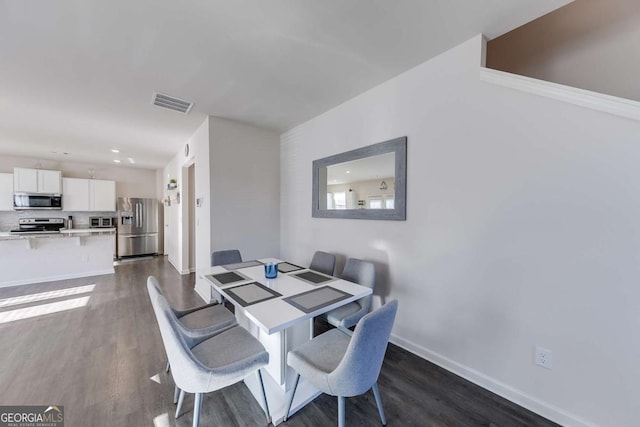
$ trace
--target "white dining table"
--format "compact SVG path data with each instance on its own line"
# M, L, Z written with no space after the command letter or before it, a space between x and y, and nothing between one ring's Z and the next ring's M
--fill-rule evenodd
M234 306L238 323L253 334L264 345L270 356L269 363L265 369L267 375L263 375L269 407L274 425L280 424L284 417L289 394L295 379L295 373L286 363L287 352L313 338L313 318L322 314L371 294L372 289L339 278L327 276L328 280L322 283L314 284L296 276L309 270L304 268L286 273L279 272L277 278L271 279L265 278L264 263L279 263L284 262L276 257L257 260L261 264L242 268L219 266L206 268L198 271L198 275L207 281L215 292ZM343 299L315 309L301 309L286 300L312 290L319 290L326 286L332 288L325 291L332 293L341 292ZM248 284L257 282L264 287L262 293L272 290L281 295L260 302L248 303L238 296L236 287ZM301 378L290 413L296 412L321 393ZM254 375L244 380L258 403L262 406L262 396L259 384ZM223 284L211 276L233 271L244 277L231 283Z

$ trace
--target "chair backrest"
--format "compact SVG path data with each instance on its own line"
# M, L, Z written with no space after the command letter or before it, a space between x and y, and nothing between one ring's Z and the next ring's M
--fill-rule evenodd
M328 375L329 386L335 395L347 397L359 395L370 389L377 380L382 364L397 311L398 304L397 300L393 300L375 311L368 314L361 319L352 336L344 357L335 370Z
M162 295L162 293L158 280L153 276L149 276L147 280L147 287L149 295L152 305L156 304L155 303L155 299L157 295Z
M210 382L210 374L207 370L198 360L194 358L184 338L179 331L178 326L178 322L176 317L164 296L160 294L155 294L152 283L148 280L147 286L152 302L153 309L157 319L163 342L171 368L175 384L183 391L193 393L200 392L205 389Z
M313 256L311 262L309 269L313 270L333 276L335 272L336 257L332 254L325 252L320 251L316 251Z
M348 258L342 273L341 278L373 289L375 284L375 265L371 262L353 258Z
M157 279L153 276L149 276L147 280L147 289L155 312L155 306L157 297L160 296L166 301L170 309L173 318L175 319L176 327L183 337L188 348L192 348L203 340L203 335L196 330L192 330L184 326L177 316L175 310L170 305L162 292Z
M239 250L235 249L230 250L214 251L211 256L211 266L214 266L230 264L242 262L242 258Z

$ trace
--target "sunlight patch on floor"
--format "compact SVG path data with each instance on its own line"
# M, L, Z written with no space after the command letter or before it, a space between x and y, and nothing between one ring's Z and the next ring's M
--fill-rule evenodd
M169 416L166 412L154 418L153 421L154 427L170 427L171 425L169 418Z
M6 307L34 302L80 294L85 293L92 292L96 285L92 284L90 285L82 286L51 291L27 295L18 296L4 299L0 299L0 307Z
M60 312L82 307L87 305L90 298L91 297L87 296L85 297L77 298L51 303L44 304L23 308L0 312L0 323L6 323L38 316Z

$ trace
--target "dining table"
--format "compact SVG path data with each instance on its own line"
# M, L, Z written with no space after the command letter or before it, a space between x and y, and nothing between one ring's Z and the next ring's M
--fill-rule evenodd
M294 385L295 373L286 363L287 352L313 338L314 318L332 310L372 294L372 289L343 279L314 271L302 266L276 258L264 258L226 265L209 267L199 270L197 274L210 285L214 295L233 305L237 321L263 344L270 356L268 365L263 370L264 385L273 425L283 422L290 392ZM291 409L291 415L317 397L321 392L301 377ZM252 375L245 379L245 383L259 404L263 407L262 392L257 376ZM272 273L277 268L277 277L267 278L266 272Z

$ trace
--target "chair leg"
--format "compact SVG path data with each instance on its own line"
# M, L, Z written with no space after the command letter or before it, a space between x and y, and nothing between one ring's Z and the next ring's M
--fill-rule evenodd
M179 390L178 386L175 386L174 391L173 403L176 404L178 402L178 398L180 393L180 388Z
M192 426L195 427L199 427L199 421L203 395L202 393L196 393L195 395L194 410L193 422Z
M184 400L185 392L182 390L180 390L179 398L178 401L176 409L175 417L176 419L179 417L182 405Z
M383 407L379 390L378 386L376 381L372 387L373 392L376 400L376 402L381 420L382 425L387 425Z
M265 408L265 414L267 418L267 423L271 423L271 418L267 399L263 380L262 376L261 371L259 368L258 371L257 371L261 387L264 402Z
M294 398L295 392L297 388L300 377L299 373L298 375L297 373L296 377L293 389L292 389L291 393L287 407L284 417L284 422L286 422L288 418L292 404Z
M168 373L170 372L170 364L168 361L166 367L165 372Z
M343 396L338 396L338 427L344 427L345 425L345 397Z

